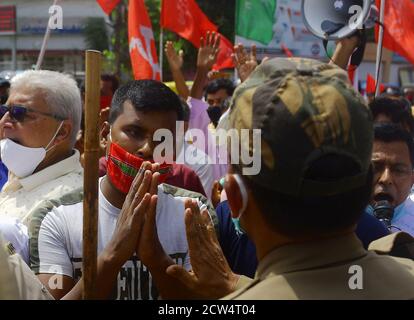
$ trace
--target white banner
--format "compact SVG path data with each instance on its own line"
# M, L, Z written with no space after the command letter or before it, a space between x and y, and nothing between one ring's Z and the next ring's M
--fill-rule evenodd
M285 54L282 48L283 43L293 54L295 56L326 59L326 54L321 40L317 38L308 31L303 22L303 18L301 10L301 0L278 0L275 15L276 24L273 26L274 36L270 43L267 45L248 39L236 35L236 43L241 43L247 47L249 47L253 44L257 45L259 56L269 55L267 56L281 55L285 55ZM336 45L330 42L328 51L332 54L331 50Z

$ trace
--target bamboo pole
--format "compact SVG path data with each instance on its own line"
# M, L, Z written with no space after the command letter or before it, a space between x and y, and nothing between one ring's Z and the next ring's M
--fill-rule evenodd
M96 279L97 267L97 241L98 219L98 207L99 151L99 128L98 123L99 119L100 83L101 66L102 62L101 53L97 51L86 50L86 76L85 99L85 124L84 153L85 157L84 174L83 231L83 299L89 300L94 298L94 291Z

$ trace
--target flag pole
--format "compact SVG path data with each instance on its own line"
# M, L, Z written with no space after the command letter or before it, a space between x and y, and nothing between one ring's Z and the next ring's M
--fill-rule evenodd
M160 80L162 83L163 79L163 58L164 50L163 46L164 30L161 26L160 30L159 45L159 52L160 74Z
M35 70L40 70L41 66L43 62L44 57L48 41L49 40L51 31L50 26L52 15L51 15L48 20L48 21L45 34L43 40L43 42L41 48L36 65ZM56 6L60 0L54 0L53 6Z
M384 33L384 25L385 5L385 1L387 0L381 0L380 10L379 31L378 45L377 49L376 64L376 80L375 97L377 97L380 93L380 84L382 80L381 74L382 60L383 43Z
M235 32L234 36L233 49L234 51L234 47L239 44L237 42L236 44L237 38L237 31L238 17L238 13L239 11L237 10L239 2L238 1L236 2L235 13L234 28ZM235 63L234 70L233 81L237 86L238 84L239 76L237 68L237 66Z

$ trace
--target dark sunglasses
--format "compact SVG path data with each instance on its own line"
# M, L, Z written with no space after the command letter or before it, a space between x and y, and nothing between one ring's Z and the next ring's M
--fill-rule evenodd
M2 118L8 111L11 118L11 119L15 120L19 122L23 122L28 112L31 112L39 114L53 118L59 121L61 121L66 120L66 119L62 117L55 114L38 111L33 109L22 106L16 105L10 106L4 105L0 105L0 118Z

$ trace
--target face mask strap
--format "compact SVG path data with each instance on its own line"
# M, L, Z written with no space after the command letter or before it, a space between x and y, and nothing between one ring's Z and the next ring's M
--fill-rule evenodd
M111 132L112 127L110 126L109 135L109 139L107 140L110 140L111 144L113 140L112 139L112 130ZM109 160L108 149L109 148L104 148L106 149L105 153L105 157L107 161Z
M61 122L54 135L50 141L45 148L46 152L50 151L51 149L55 147L55 145L53 146L49 149L50 144L52 144L59 132L62 127L62 126L64 122L65 121L61 121Z
M248 195L246 188L239 174L235 174L233 175L239 187L240 193L241 191L242 203L242 207L238 214L239 215L238 219L240 219L242 215L245 211L247 209Z
M109 134L109 140L112 142L113 141L112 136L112 129L111 131L112 127L110 127Z

